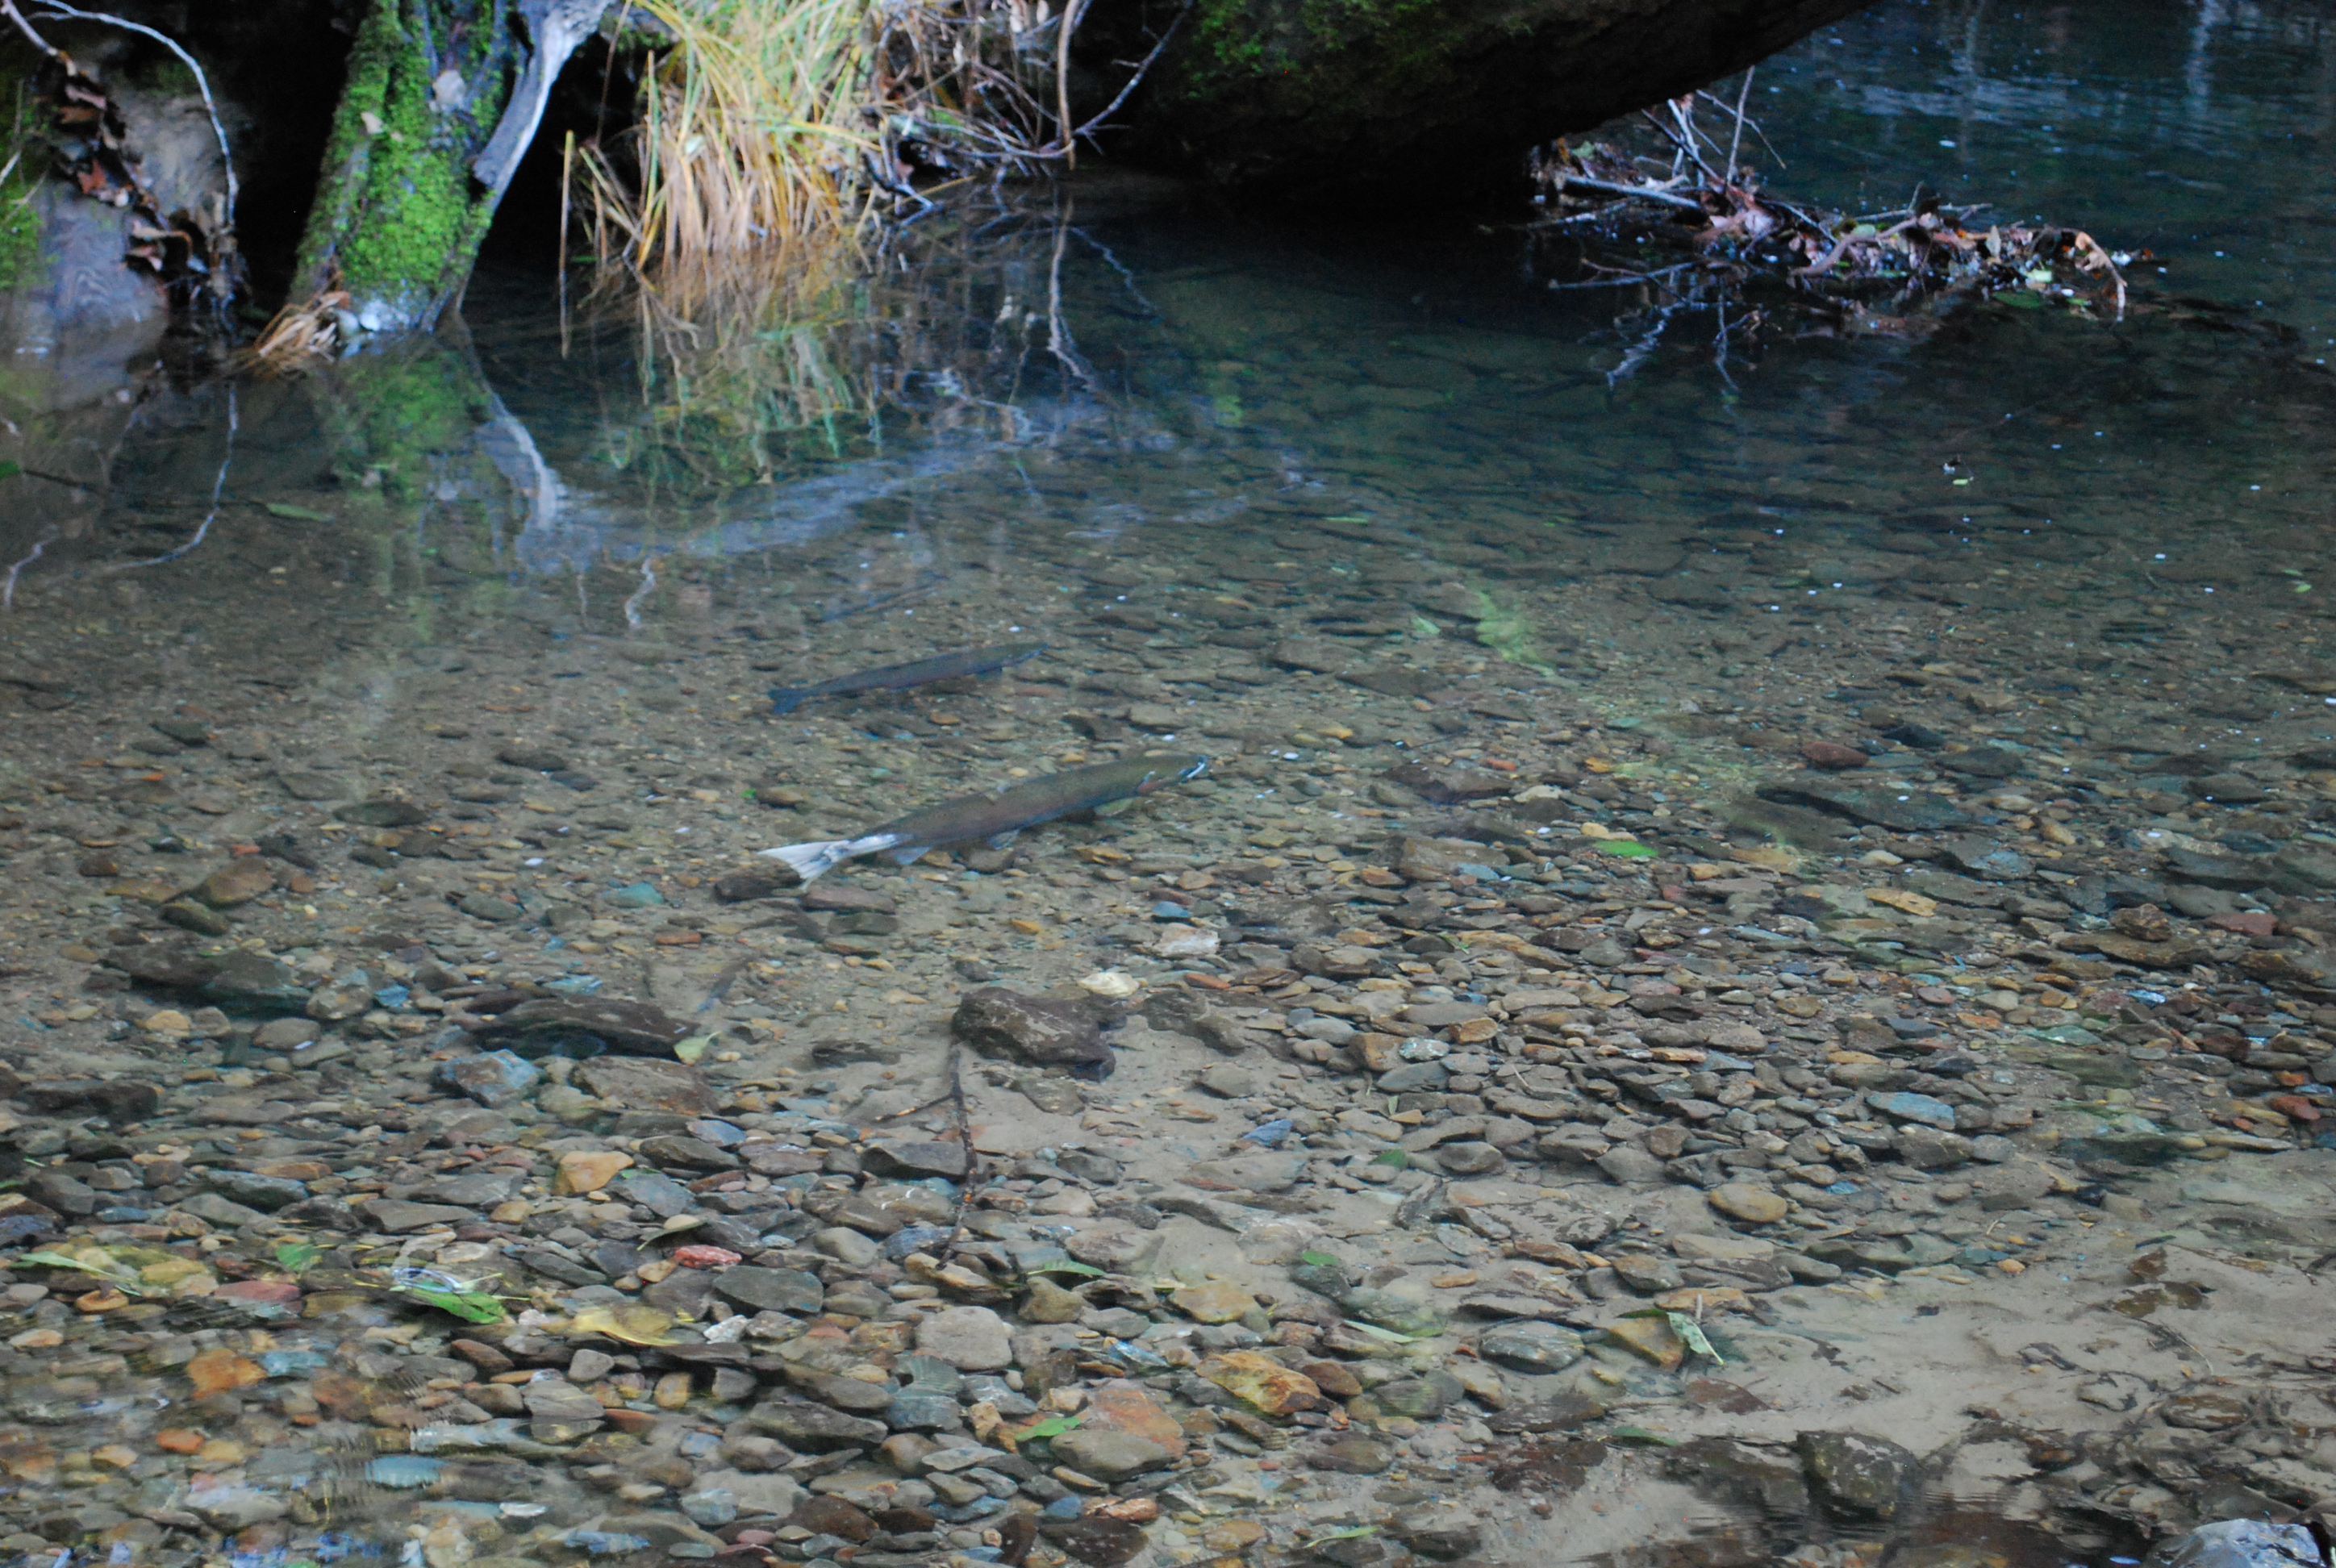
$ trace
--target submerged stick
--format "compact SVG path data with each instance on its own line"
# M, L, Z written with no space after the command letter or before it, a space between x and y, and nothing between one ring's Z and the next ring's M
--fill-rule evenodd
M184 557L203 542L219 511L225 482L233 461L239 424L236 386L231 382L228 387L229 420L226 446L211 493L209 509L194 536L186 544L155 558L122 564L111 569L115 571L132 570L166 563Z

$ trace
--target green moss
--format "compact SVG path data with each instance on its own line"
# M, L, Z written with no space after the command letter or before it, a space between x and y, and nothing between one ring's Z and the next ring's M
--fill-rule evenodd
M1260 88L1281 102L1280 112L1339 119L1387 112L1391 105L1471 91L1464 63L1485 45L1487 29L1501 23L1469 25L1436 0L1202 0L1195 33L1197 45L1180 64L1173 91L1188 100L1222 102L1237 112L1255 111Z
M325 420L345 471L379 470L384 498L394 502L416 492L435 462L469 447L474 432L491 416L490 394L477 369L464 355L436 338L422 338L392 353L360 356L346 363L330 382Z
M0 82L13 86L13 92L0 87L0 102L14 102L14 112L8 123L0 126L0 165L13 165L7 177L0 181L0 291L37 287L47 276L42 215L34 200L51 155L45 146L28 133L29 115L25 102L31 71L37 67L37 60L20 51L22 70L7 69L19 63L15 58L0 63Z
M45 279L47 269L41 216L31 200L36 187L18 172L0 183L0 290L14 290L36 286Z
M312 290L336 278L362 303L383 301L400 312L423 310L459 288L492 217L493 203L474 187L468 164L492 131L506 90L501 71L482 71L489 49L499 46L491 27L455 27L473 7L456 0L378 0L355 41L321 178L319 200L302 246L298 274ZM432 102L435 77L449 66L488 85L463 112L441 112ZM433 36L464 39L450 56L433 53L426 41Z

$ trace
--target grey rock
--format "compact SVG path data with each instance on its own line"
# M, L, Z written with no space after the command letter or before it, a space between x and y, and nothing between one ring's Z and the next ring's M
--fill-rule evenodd
M742 1307L805 1315L821 1312L824 1299L824 1288L817 1275L798 1270L743 1265L728 1269L715 1276L713 1287L715 1293Z
M900 1141L872 1143L862 1151L863 1168L872 1175L912 1180L937 1175L954 1181L963 1180L968 1170L968 1151L962 1143L937 1141Z
M562 1379L549 1378L522 1386L521 1399L530 1416L540 1419L568 1422L601 1420L606 1409L586 1390Z
M414 1196L430 1202L474 1208L491 1207L511 1198L521 1179L515 1174L472 1173L442 1178L416 1189Z
M710 1084L692 1067L673 1060L614 1057L601 1057L580 1063L574 1070L570 1081L586 1092L624 1110L658 1112L689 1117L707 1116L718 1110L722 1098Z
M1142 1472L1157 1469L1169 1463L1173 1456L1166 1447L1134 1434L1105 1428L1080 1427L1056 1437L1052 1445L1055 1453L1070 1467L1105 1482L1116 1482Z
M1520 1372L1538 1374L1558 1371L1582 1359L1585 1352L1580 1335L1559 1325L1538 1321L1523 1321L1505 1324L1486 1331L1477 1341L1478 1355L1498 1365Z
M1230 1099L1253 1097L1262 1091L1262 1080L1259 1073L1228 1063L1212 1066L1202 1073L1195 1081L1199 1086L1218 1096Z
M1056 1157L1056 1165L1066 1173L1081 1180L1101 1185L1114 1185L1122 1179L1124 1168L1119 1162L1107 1156L1083 1150L1063 1150Z
M178 1205L180 1210L215 1225L238 1227L252 1223L267 1217L258 1211L213 1193L205 1193L197 1195Z
M1825 1432L1803 1434L1800 1444L1807 1474L1822 1499L1838 1512L1864 1518L1891 1519L1915 1499L1922 1479L1921 1463L1912 1452L1888 1440L1855 1433Z
M1507 1162L1501 1151L1488 1143L1474 1141L1456 1141L1438 1145L1434 1152L1435 1162L1447 1174L1465 1175L1480 1175L1493 1174L1505 1169Z
M1668 1182L1669 1174L1664 1163L1645 1150L1633 1145L1617 1145L1595 1159L1594 1164L1612 1180L1621 1184L1630 1186L1656 1185Z
M1005 988L988 987L968 993L952 1017L950 1026L958 1037L977 1051L1040 1065L1075 1066L1108 1062L1110 1048L1102 1043L1099 1010L1083 1003L1031 997Z
M658 1173L635 1169L621 1173L612 1190L629 1202L647 1207L661 1219L694 1211L697 1206L697 1198L685 1185Z
M1650 1254L1621 1252L1609 1256L1610 1265L1624 1284L1641 1294L1650 1295L1680 1288L1683 1282L1679 1269L1671 1261Z
M962 1306L948 1308L921 1319L916 1327L917 1351L966 1371L998 1370L1010 1366L1013 1357L1009 1326L995 1312L982 1307Z
M307 1186L296 1180L229 1170L214 1170L209 1174L211 1189L238 1203L272 1213L309 1196Z
M2276 1524L2265 1519L2242 1518L2207 1524L2184 1535L2158 1543L2145 1560L2144 1568L2322 1568L2323 1560L2311 1531L2301 1524Z
M667 1135L641 1139L638 1153L658 1166L695 1171L721 1171L741 1169L742 1162L737 1155L704 1140L691 1136Z
M842 1414L820 1405L806 1402L767 1403L752 1409L746 1417L752 1426L801 1452L822 1452L848 1446L865 1446L882 1442L891 1433L884 1423Z
M701 1489L686 1495L678 1500L681 1508L693 1523L708 1529L715 1529L732 1523L739 1516L738 1499L735 1494L725 1489Z
M474 1217L472 1211L466 1208L396 1200L380 1199L366 1203L361 1206L365 1218L377 1229L391 1233L401 1233L441 1224L456 1224Z
M1157 1232L1148 1232L1130 1226L1106 1225L1083 1231L1065 1239L1063 1246L1076 1261L1114 1273L1134 1271L1141 1263L1158 1252L1164 1240Z
M1441 1092L1450 1078L1450 1072L1441 1061L1404 1064L1379 1076L1376 1086L1381 1092L1391 1095L1421 1092Z
M811 1239L814 1250L851 1269L864 1269L877 1262L882 1256L882 1250L876 1242L860 1232L845 1227L830 1227L815 1232Z
M1972 1155L1972 1142L1960 1135L1919 1124L1902 1125L1893 1135L1893 1144L1901 1158L1916 1169L1929 1171L1952 1169L1968 1163Z
M1465 1396L1465 1388L1450 1373L1432 1372L1423 1376L1389 1381L1370 1389L1370 1395L1383 1412L1390 1416L1432 1421Z

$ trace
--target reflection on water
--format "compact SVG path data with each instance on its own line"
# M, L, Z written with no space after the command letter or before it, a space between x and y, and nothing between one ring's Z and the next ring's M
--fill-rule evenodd
M199 1526L236 1534L240 1565L378 1555L459 1568L658 1547L714 1556L675 1500L717 1471L745 1518L784 1494L735 1447L742 1389L713 1324L650 1352L608 1339L594 1396L645 1442L577 1452L453 1327L385 1299L393 1265L501 1279L545 1310L641 1270L640 1226L588 1235L547 1190L550 1110L454 1134L385 1099L449 1008L503 987L641 998L716 1033L754 1132L848 1140L835 1063L853 1064L860 1122L929 1109L890 1078L920 1013L999 973L1038 989L1105 967L1245 990L1308 1095L1345 1082L1385 988L1465 1009L1527 991L1550 1031L1498 1071L1554 1073L1531 1103L1575 1093L1604 1039L1698 1064L1695 1123L1634 1130L1662 1159L1774 1174L1800 1286L1976 1292L1905 1311L1909 1335L2021 1277L2095 1282L2150 1234L2214 1252L2234 1301L2260 1271L2326 1261L2318 1192L2336 804L2329 385L2319 351L2336 283L2318 248L2336 43L2314 7L2151 2L2116 9L1885 4L1763 70L1767 131L1820 195L1943 181L2158 254L2136 277L2154 308L2117 329L1996 301L1919 344L1788 340L1721 375L1684 334L1624 381L1608 307L1536 275L1517 234L1281 228L1114 180L1032 208L932 214L867 276L679 319L558 319L539 278L482 278L463 336L287 383L186 386L136 375L115 395L50 409L30 378L6 390L19 475L0 523L0 830L15 856L5 971L26 1076L170 1071L168 1105L73 1089L17 1152L80 1171L77 1244L89 1299L20 1261L6 1290L10 1553L69 1543L177 1568ZM1987 1417L2030 1475L2018 1516L2183 1522L2204 1478L2230 1467L2241 1513L2317 1461L2297 1426L2203 1388L2191 1284L2115 1350L2007 1343L1968 1376L2072 1380L2065 1410ZM1158 742L1208 748L1214 783L903 875L853 873L866 907L710 902L753 849L852 833L952 793ZM1729 1529L1669 1554L1618 1511L1518 1544L1625 1562L1880 1562L1887 1531ZM987 680L768 716L764 692L952 649L1037 638L1052 652ZM2045 1561L2040 1527L1945 1515L1895 1539L1891 1564ZM1799 1096L1914 1078L1889 1052L1951 1040L1905 1099L1963 1144L1921 1144ZM1885 1364L1825 1397L1918 1427L1971 1402L1964 1388L1897 1388ZM2159 1436L2051 1449L2049 1421L2123 1422L2139 1387L2187 1405ZM1741 1015L1835 1078L1759 1080L1708 1029ZM466 1219L404 1237L363 1230L349 1203L424 1192ZM1660 1431L1694 1388L1615 1349L1611 1379ZM259 980L152 970L181 934L241 945ZM265 896L179 896L242 844L277 868ZM974 1501L891 1534L995 1560ZM1491 1061L1460 1054L1426 1115L1484 1115ZM1448 1440L1662 1447L1636 1426L1574 1444L1517 1418ZM1441 870L1381 869L1390 834L1456 835ZM1449 1175L1532 1159L1523 1133L1446 1152ZM1227 1502L1195 1503L1154 1545L1193 1561ZM1361 1160L1325 1179L1324 1213L1401 1169ZM2070 1561L2120 1561L2123 1525L2049 1540ZM2279 1295L2231 1316L2276 1370ZM1245 1458L1227 1496L1320 1496ZM243 1095L245 1125L188 1119L219 1084ZM201 1203L289 1196L295 1223ZM2244 1431L2251 1451L2177 1450L2188 1433ZM1392 1090L1343 1113L1400 1130ZM1476 939L1523 919L1556 949ZM1450 911L1395 890L1451 877ZM1464 1474L1430 1435L1422 1473Z

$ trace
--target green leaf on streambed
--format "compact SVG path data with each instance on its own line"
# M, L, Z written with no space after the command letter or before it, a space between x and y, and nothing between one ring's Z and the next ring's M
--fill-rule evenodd
M486 1292L445 1290L417 1285L398 1287L398 1293L404 1294L468 1321L479 1323L495 1323L506 1320L507 1313L501 1300Z
M297 1276L314 1265L322 1255L323 1249L312 1243L299 1242L285 1242L277 1245L274 1254L278 1265Z
M1028 1273L1062 1273L1099 1278L1104 1276L1105 1271L1095 1266L1073 1261L1063 1261L1040 1265L1027 1270Z
M14 478L22 474L24 471L21 464L12 460L0 460L0 480Z
M263 509L272 516L287 520L330 523L338 520L332 514L314 509L280 502L263 502Z
M1360 1524L1334 1531L1307 1539L1303 1544L1304 1549L1311 1551L1329 1543L1338 1541L1366 1538L1376 1534L1377 1526L1370 1524Z
M1066 1415L1048 1417L1016 1434L1018 1441L1034 1439L1051 1438L1061 1436L1077 1427L1081 1422L1078 1417Z
M1594 847L1599 852L1625 858L1640 859L1655 857L1660 852L1657 848L1634 840L1610 840L1596 841Z
M1374 1339L1391 1343L1413 1343L1429 1336L1418 1336L1404 1334L1358 1320L1349 1319L1340 1320L1347 1326Z
M1681 1341L1694 1353L1708 1358L1717 1365L1727 1365L1725 1358L1715 1349L1698 1323L1689 1316L1674 1311L1667 1314L1670 1327Z
M1336 1266L1342 1261L1334 1255L1316 1251L1309 1251L1299 1254L1299 1262L1311 1266Z

